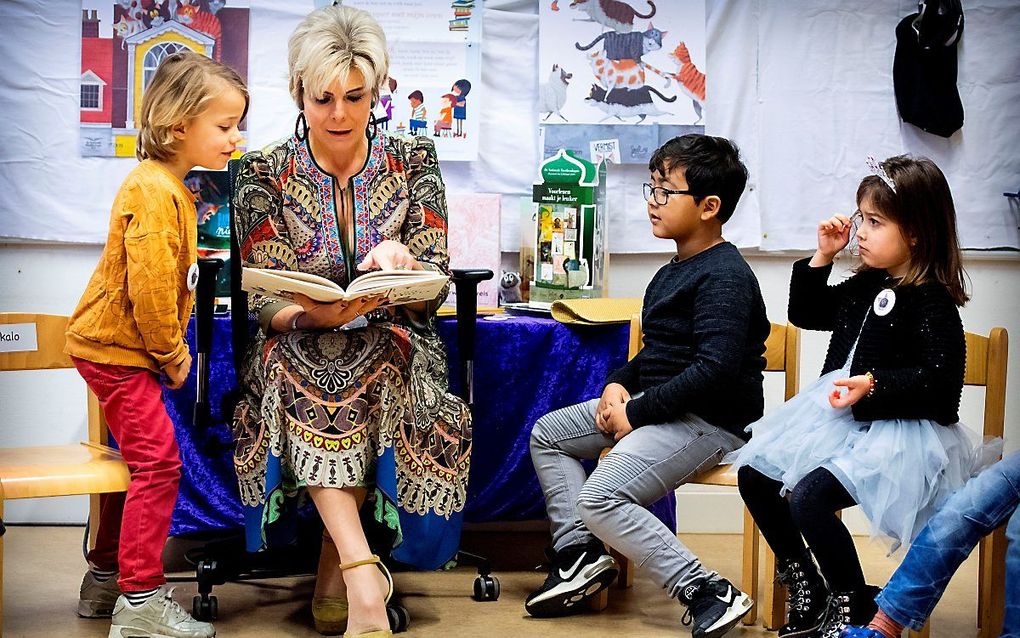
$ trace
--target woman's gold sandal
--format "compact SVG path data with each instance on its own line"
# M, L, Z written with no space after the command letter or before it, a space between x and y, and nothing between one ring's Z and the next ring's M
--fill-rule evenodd
M321 597L312 599L312 613L315 630L320 634L328 636L342 635L346 630L348 615L348 602L345 598L333 597Z
M315 630L320 634L330 636L340 636L346 631L349 607L346 597L330 596L312 597L312 613ZM322 552L324 556L328 553L332 554L333 560L338 560L336 549L328 530L324 529L322 535Z
M372 555L370 558L340 565L340 570L343 571L365 565L376 564L385 576L387 583L387 590L384 596L384 603L388 603L392 596L394 589L393 579L388 569L377 555ZM356 634L344 634L344 638L385 638L393 635L391 630L387 628Z

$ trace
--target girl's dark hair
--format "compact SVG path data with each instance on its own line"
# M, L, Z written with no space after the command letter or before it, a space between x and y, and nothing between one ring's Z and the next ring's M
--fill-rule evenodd
M416 99L420 101L424 102L424 96L420 90L415 90L408 95L408 99Z
M747 169L740 160L738 147L726 138L695 134L688 134L670 139L653 153L648 166L650 172L658 172L665 177L670 171L682 169L689 189L694 193L694 202L698 203L708 196L714 195L720 198L721 205L716 217L722 224L730 219L744 190L748 176Z
M866 200L898 227L909 248L911 256L909 269L898 285L907 285L936 281L944 285L958 306L963 306L969 299L958 238L955 208L949 185L942 171L929 159L902 155L887 159L880 164L896 186L895 193L879 176L871 175L863 179L857 190L856 199L858 206Z
M450 89L456 88L460 90L460 97L466 97L471 89L471 83L466 79L458 79L453 85Z

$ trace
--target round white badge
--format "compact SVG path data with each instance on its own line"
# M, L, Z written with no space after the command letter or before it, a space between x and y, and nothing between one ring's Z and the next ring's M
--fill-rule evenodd
M873 309L876 315L881 316L885 316L891 312L895 304L896 300L895 292L891 289L883 289L876 297L873 305Z
M197 263L193 263L189 268L187 275L187 287L189 291L193 291L197 287L200 271Z

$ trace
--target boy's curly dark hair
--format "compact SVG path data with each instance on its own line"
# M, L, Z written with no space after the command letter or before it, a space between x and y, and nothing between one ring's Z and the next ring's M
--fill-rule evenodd
M669 172L682 169L689 189L695 193L694 198L696 203L713 194L721 199L721 207L716 217L722 224L730 219L744 190L748 177L748 171L739 156L739 150L734 143L725 138L698 134L688 134L671 139L655 151L649 162L649 171L666 176Z

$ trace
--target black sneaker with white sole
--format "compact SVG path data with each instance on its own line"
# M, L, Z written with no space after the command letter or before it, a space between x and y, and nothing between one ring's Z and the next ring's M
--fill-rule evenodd
M692 638L717 638L724 635L738 623L750 610L753 604L751 598L736 588L726 579L710 579L706 578L684 588L680 594L680 599L688 608L682 619L683 625L692 625Z
M584 611L588 600L611 584L618 575L619 568L616 562L606 551L601 541L594 540L589 543L569 546L557 552L550 551L550 563L549 573L543 585L527 597L524 608L533 617L545 618L563 616Z

